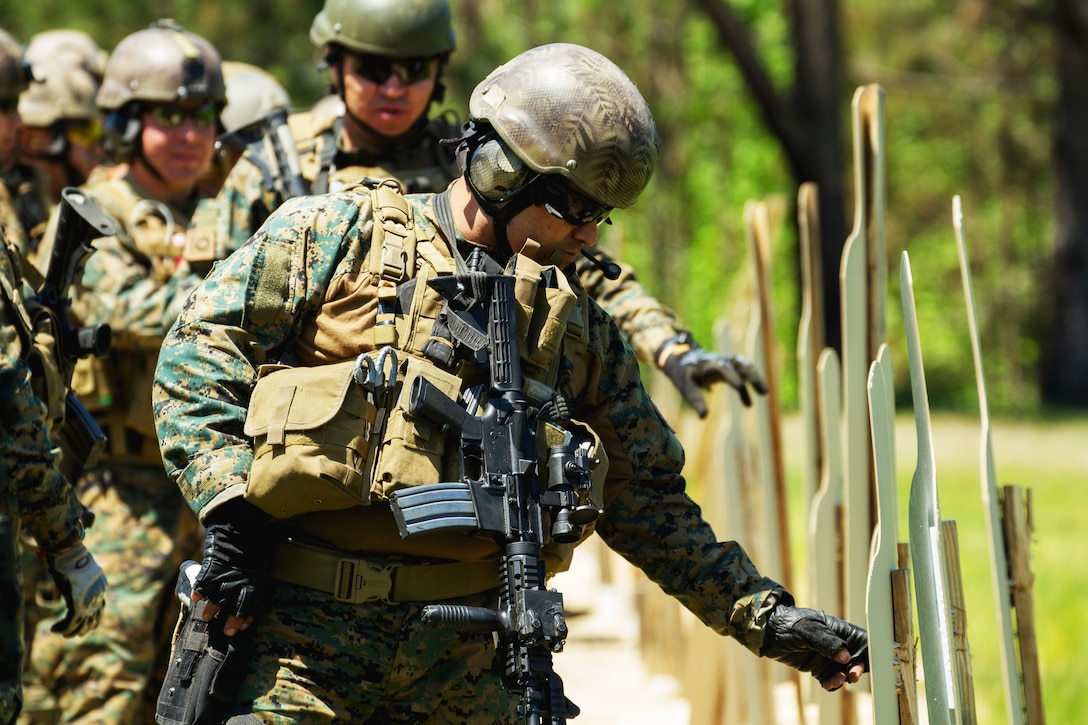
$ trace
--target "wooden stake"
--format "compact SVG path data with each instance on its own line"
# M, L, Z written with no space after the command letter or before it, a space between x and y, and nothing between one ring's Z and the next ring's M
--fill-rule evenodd
M917 691L916 684L915 645L910 598L910 582L909 569L904 566L889 573L892 592L894 620L896 664L895 682L898 701L899 725L914 725L916 718ZM903 551L907 549L906 545L900 544L901 560Z
M957 709L961 725L976 725L977 721L969 643L967 635L967 619L959 552L958 535L955 521L946 519L941 521L941 540L943 561L949 604L951 630L957 700Z
M1012 602L1015 610L1027 719L1028 725L1045 725L1045 720L1035 627L1033 591L1034 576L1030 566L1030 547L1032 511L1030 488L1023 496L1019 486L1004 486L1002 502L1005 537L1009 547L1008 552Z

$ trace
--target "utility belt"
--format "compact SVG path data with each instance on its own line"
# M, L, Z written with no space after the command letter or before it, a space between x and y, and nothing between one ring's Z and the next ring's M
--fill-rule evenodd
M361 558L311 543L290 540L277 543L269 576L276 580L331 593L338 601L355 604L379 601L388 603L427 602L463 597L497 588L499 584L499 564L493 561L438 563L403 563Z

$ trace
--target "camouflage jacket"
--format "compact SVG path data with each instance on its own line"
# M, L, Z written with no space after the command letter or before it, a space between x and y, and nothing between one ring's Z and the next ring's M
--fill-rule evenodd
M332 166L328 190L337 191L363 177L398 178L406 192L439 192L460 174L451 147L437 144L440 139L460 136L457 124L444 118L435 118L414 146L371 157L338 152L329 156ZM579 258L577 271L588 294L599 302L617 322L641 360L653 364L663 344L688 330L680 326L674 313L646 290L629 265L620 264L622 272L618 280L610 280L584 258ZM274 192L270 176L276 169L252 151L247 151L232 170L215 199L203 202L198 214L200 228L215 228L216 244L224 256L242 245L282 201ZM323 150L340 135L339 119L307 113L293 115L289 121L299 154L303 176L312 184L320 172ZM607 254L597 251L596 255L608 258Z
M247 409L259 366L285 357L311 364L349 359L366 350L365 335L322 335L322 315L330 315L329 326L345 324L334 316L351 313L338 303L370 279L363 266L374 226L369 192L350 191L289 201L277 210L248 244L216 267L192 295L164 342L155 376L153 401L160 444L167 470L200 517L244 493L253 456L252 441L243 433ZM595 529L607 543L719 632L732 635L757 651L762 642L761 610L768 594L779 586L761 575L737 542L719 542L685 489L683 449L652 403L640 379L638 363L613 321L596 304L590 303L588 346L575 360L563 390L571 405L571 416L585 423L601 437L609 460L602 515ZM453 539L438 535L407 551L387 507L376 504L339 511L317 512L285 520L279 526L339 549L374 555L408 555L442 559L499 559L499 548L459 534ZM433 203L441 195L409 195L416 227L435 230ZM366 543L349 548L344 542L361 539Z
M11 245L26 257L32 257L36 250L45 230L49 206L45 178L33 168L24 164L20 164L0 175L0 231Z
M30 369L23 358L30 324L23 307L19 263L13 258L14 250L0 239L0 391L0 513L11 516L36 539L39 545L48 548L60 543L76 528L83 510L71 487L57 469L57 453L51 442L44 405L33 392Z
M85 406L93 413L110 440L105 462L114 456L131 454L141 461L158 462L150 404L151 377L162 336L174 320L188 294L201 279L185 259L188 228L195 201L187 209L157 201L128 176L114 179L104 177L81 188L95 200L114 225L115 235L94 241L96 252L87 259L81 284L74 289L72 310L83 324L109 323L113 333L108 361L85 359L78 362L73 387ZM52 239L43 240L43 248L52 247Z

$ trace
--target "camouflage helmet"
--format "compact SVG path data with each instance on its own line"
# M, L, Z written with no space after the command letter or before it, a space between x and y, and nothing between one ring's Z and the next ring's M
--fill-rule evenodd
M83 121L97 118L100 114L94 100L100 83L95 76L78 66L68 65L65 61L38 62L34 67L35 79L19 98L18 110L25 126L48 127L61 120Z
M225 87L219 54L209 42L169 21L158 21L146 29L133 33L122 40L111 54L106 64L104 80L96 98L97 106L108 111L117 110L131 101L170 102L191 99L209 100L219 104L226 103Z
M6 31L0 29L0 99L15 99L28 85L32 77L29 64L24 60L22 48L18 41Z
M469 105L471 119L489 124L520 160L540 174L559 174L601 203L618 208L631 207L648 183L656 165L658 137L649 107L633 82L616 64L597 52L574 44L557 43L537 47L522 53L493 71L472 92Z
M108 54L87 34L81 31L72 29L55 29L36 34L30 40L25 50L24 57L34 70L40 65L63 64L80 68L94 77L100 83L105 71Z
M452 52L455 46L449 0L325 0L324 6L311 24L310 37L315 46L322 47L331 44L339 44L352 51L392 57L409 57L436 56Z
M269 114L278 109L288 110L290 104L287 92L273 75L261 68L247 63L232 61L223 61L222 66L228 103L221 113L221 119L224 133L233 133L265 119Z

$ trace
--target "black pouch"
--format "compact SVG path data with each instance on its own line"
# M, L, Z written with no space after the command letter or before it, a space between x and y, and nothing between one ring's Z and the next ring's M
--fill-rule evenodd
M247 673L249 638L245 630L229 638L222 631L225 619L215 618L208 622L202 620L201 615L208 604L207 600L191 603L192 580L197 566L195 562L187 561L181 566L176 591L184 606L172 649L171 661L157 701L155 720L160 725L212 725L224 722L239 686Z

